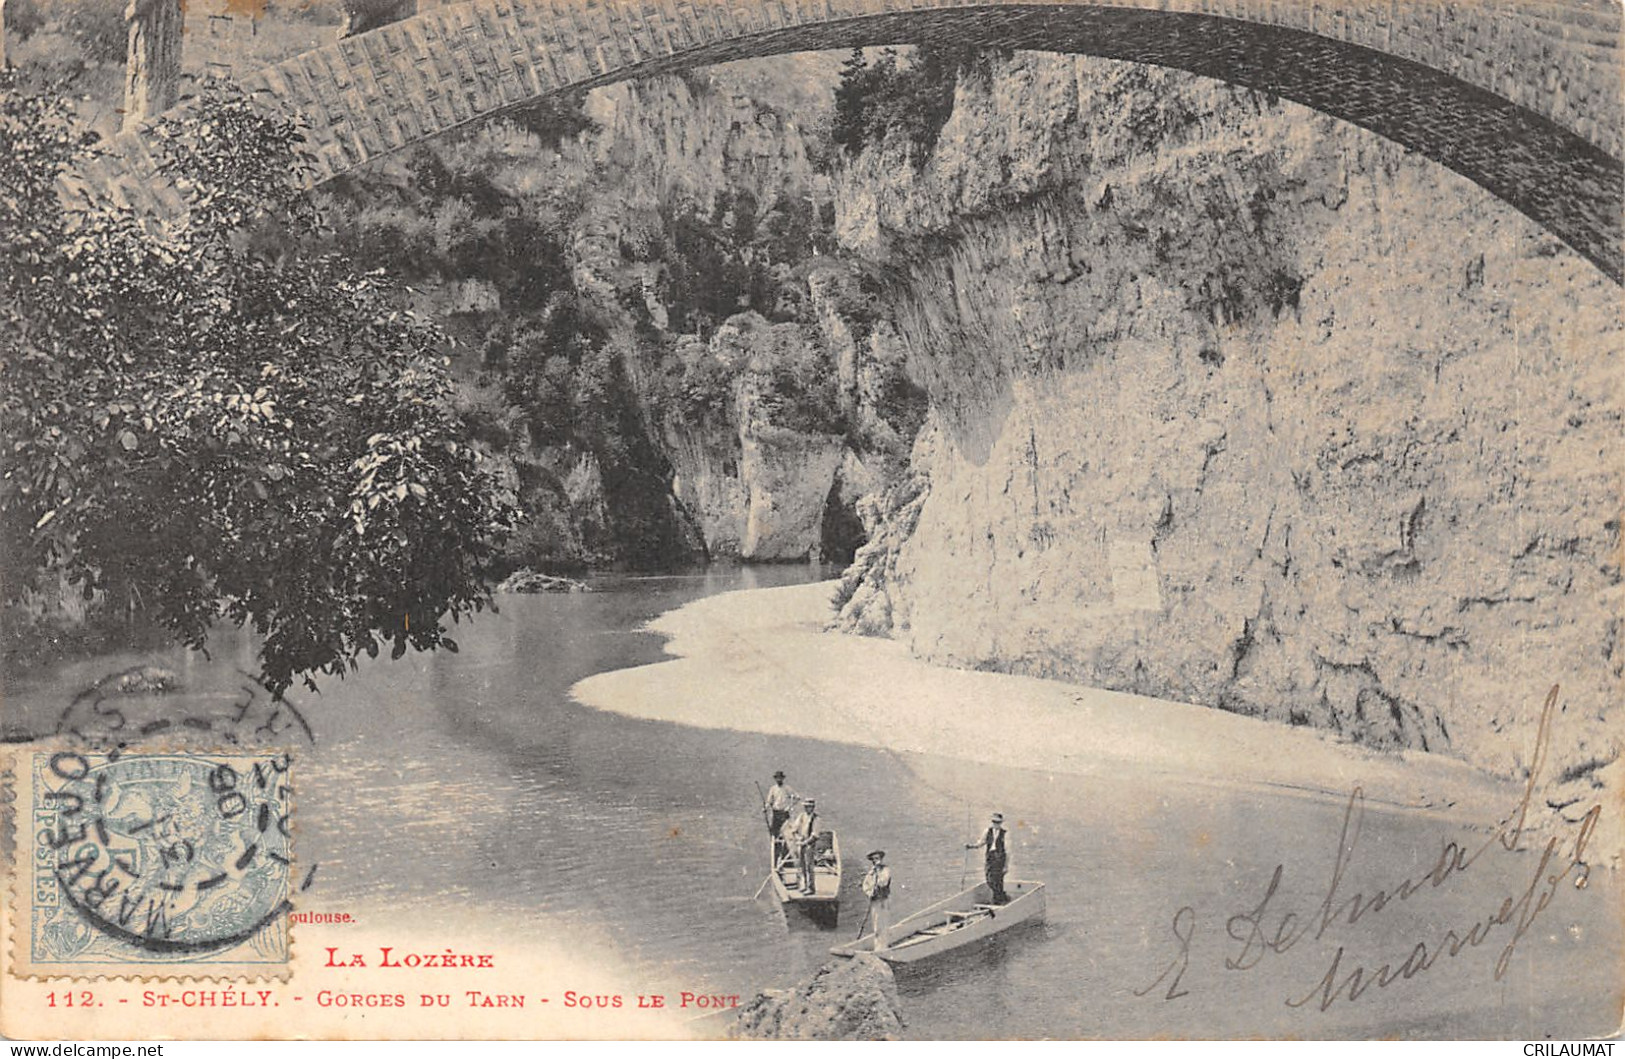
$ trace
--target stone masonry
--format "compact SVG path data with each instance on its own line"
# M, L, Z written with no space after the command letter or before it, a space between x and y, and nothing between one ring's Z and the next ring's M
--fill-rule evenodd
M1619 205L1625 200L1619 6L1609 0L1375 0L1072 0L1003 4L926 0L477 0L437 8L258 70L245 83L306 122L311 184L319 184L378 156L552 93L728 60L806 50L958 39L995 47L1089 54L1180 68L1288 98L1376 131L1470 178L1534 219L1620 282L1625 274ZM140 130L118 138L77 187L142 209L171 210L179 200L156 180Z
M170 0L130 0L126 7L127 51L122 128L127 131L136 128L144 121L173 107L178 99L184 19L182 5Z

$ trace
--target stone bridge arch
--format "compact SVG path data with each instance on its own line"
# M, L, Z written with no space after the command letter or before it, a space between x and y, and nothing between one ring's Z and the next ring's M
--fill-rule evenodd
M1620 7L1611 0L1028 0L1014 4L941 0L471 0L426 12L261 69L246 77L246 88L272 99L307 122L312 184L319 184L374 158L550 94L724 61L809 50L957 39L998 47L1085 54L1172 67L1278 95L1370 129L1460 173L1528 215L1620 283L1625 283L1621 230L1625 185ZM139 209L172 210L174 197L160 190L139 128L114 139L106 155L84 172L87 185Z

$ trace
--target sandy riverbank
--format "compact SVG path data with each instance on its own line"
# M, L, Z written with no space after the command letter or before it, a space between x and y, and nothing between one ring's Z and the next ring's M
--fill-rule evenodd
M895 642L822 631L834 582L711 596L661 616L649 628L668 636L671 661L594 676L574 686L574 697L588 706L625 715L708 728L802 737L1063 774L1084 775L1125 767L1223 786L1265 787L1282 794L1343 798L1360 785L1369 800L1489 822L1496 807L1511 808L1522 790L1462 763L1433 755L1375 753L1306 728L1290 728L1209 708L1027 677L949 669L922 663Z

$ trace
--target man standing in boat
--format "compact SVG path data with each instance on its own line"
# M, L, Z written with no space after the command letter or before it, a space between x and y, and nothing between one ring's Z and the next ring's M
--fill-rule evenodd
M888 940L886 934L890 925L889 902L892 880L890 869L884 864L885 852L880 849L868 853L870 867L861 884L863 893L869 898L869 920L875 936L875 949L885 948Z
M799 798L785 783L785 773L777 770L773 775L774 782L766 795L764 805L768 827L773 840L775 866L787 858L787 852L782 830Z
M990 825L977 843L967 844L966 849L984 848L985 852L985 878L991 894L992 902L999 905L1009 903L1004 888L1004 882L1008 861L1006 842L1007 833L1002 826L1003 819L1002 814L996 812L991 815Z
M818 818L815 799L808 797L802 804L801 810L791 822L786 838L787 844L796 851L801 893L809 895L815 893L814 876L813 872L818 831Z

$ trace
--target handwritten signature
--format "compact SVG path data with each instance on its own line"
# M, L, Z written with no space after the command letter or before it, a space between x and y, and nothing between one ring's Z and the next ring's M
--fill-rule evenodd
M1365 802L1363 789L1355 786L1347 802L1333 867L1319 905L1307 915L1273 908L1286 866L1277 864L1256 906L1226 919L1226 934L1235 946L1224 962L1226 970L1244 972L1285 953L1305 939L1320 940L1336 926L1352 927L1397 901L1446 886L1497 847L1509 853L1519 851L1529 810L1549 749L1551 726L1559 690L1554 684L1544 702L1529 776L1519 803L1475 849L1447 840L1432 867L1385 888L1345 896L1345 875L1353 861L1362 831ZM1495 981L1505 976L1516 948L1567 880L1584 889L1591 869L1584 856L1601 814L1601 804L1593 804L1583 816L1566 852L1562 838L1550 837L1523 893L1507 896L1493 912L1415 943L1402 960L1385 962L1374 970L1362 964L1346 967L1346 947L1338 945L1322 977L1306 992L1286 998L1287 1007L1300 1008L1313 1005L1324 1013L1340 999L1356 1001L1373 986L1382 989L1425 973L1445 954L1452 958L1484 944L1493 935L1506 938L1493 969ZM1179 947L1174 958L1150 984L1133 992L1145 997L1168 983L1161 999L1172 1000L1189 994L1180 985L1189 965L1197 918L1195 908L1184 905L1173 916L1172 932Z

